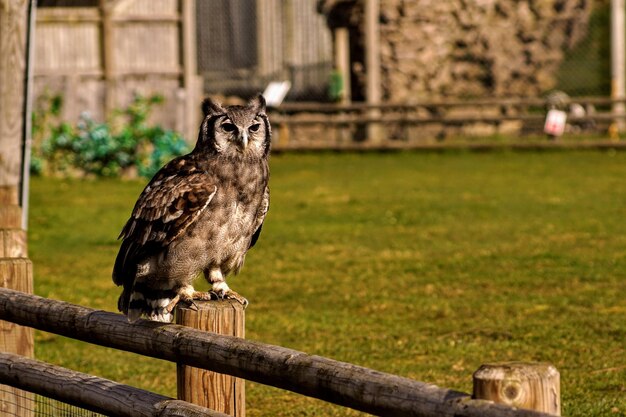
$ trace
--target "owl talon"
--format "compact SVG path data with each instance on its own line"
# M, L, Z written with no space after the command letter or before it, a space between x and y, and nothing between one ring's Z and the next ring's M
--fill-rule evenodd
M197 291L192 294L191 299L193 300L206 301L210 301L216 299L217 295L212 291L204 292L202 292Z
M182 299L180 294L178 294L163 308L164 312L168 314L171 313L179 302L183 302L187 301L183 298Z
M249 304L248 300L236 292L231 290L227 290L229 291L224 292L222 296L222 299L233 299L239 302L244 308L245 309L248 305Z

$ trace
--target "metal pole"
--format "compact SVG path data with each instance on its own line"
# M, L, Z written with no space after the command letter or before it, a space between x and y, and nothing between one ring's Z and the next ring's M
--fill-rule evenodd
M22 141L22 168L20 183L20 203L22 210L22 229L27 230L28 226L29 193L30 179L31 148L32 144L32 102L33 96L32 88L34 56L34 35L35 29L37 0L30 0L28 7L26 35L26 56L25 65L24 88L23 124Z
M626 97L626 85L625 42L626 31L625 30L625 17L624 0L611 0L611 69L612 73L611 94L612 99L622 99ZM626 121L622 117L615 119L611 130L616 133L624 131ZM623 102L621 103L614 103L612 110L614 114L623 115L625 111L625 106Z
M380 15L380 0L365 0L365 47L366 69L366 93L367 103L371 105L376 105L380 104L381 98L381 74L380 51L379 17ZM371 144L379 144L382 139L380 125L375 123L368 123L368 139ZM374 109L370 111L370 117L379 117L379 110Z

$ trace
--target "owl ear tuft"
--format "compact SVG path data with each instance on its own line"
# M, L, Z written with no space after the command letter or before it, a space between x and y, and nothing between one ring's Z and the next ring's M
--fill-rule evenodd
M258 114L265 114L266 108L266 103L265 99L262 94L258 94L257 96L253 98L248 102L247 106L251 108Z
M202 103L202 109L204 116L224 114L225 112L221 104L215 101L209 97L206 97Z

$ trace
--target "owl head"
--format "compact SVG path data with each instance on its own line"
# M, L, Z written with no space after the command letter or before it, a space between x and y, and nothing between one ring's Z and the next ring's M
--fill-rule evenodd
M263 95L258 95L243 106L238 105L224 106L210 98L205 99L202 104L204 119L201 126L195 151L207 151L225 156L240 157L266 157L269 152L271 143L271 129L266 113L266 103Z

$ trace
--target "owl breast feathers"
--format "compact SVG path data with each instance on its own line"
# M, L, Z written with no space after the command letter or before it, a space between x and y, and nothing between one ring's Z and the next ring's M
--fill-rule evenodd
M268 159L271 142L271 129L265 110L265 101L261 95L242 106L223 106L207 98L203 103L204 120L201 125L196 146L189 154L176 158L164 166L147 185L137 200L131 216L121 232L122 243L113 268L113 282L124 287L117 306L132 322L143 315L152 320L171 322L173 309L179 301L193 305L193 299L233 298L247 305L247 300L229 288L225 281L226 276L242 267L246 253L257 242L269 205L269 174ZM212 286L210 294L194 291L192 283L201 271Z

